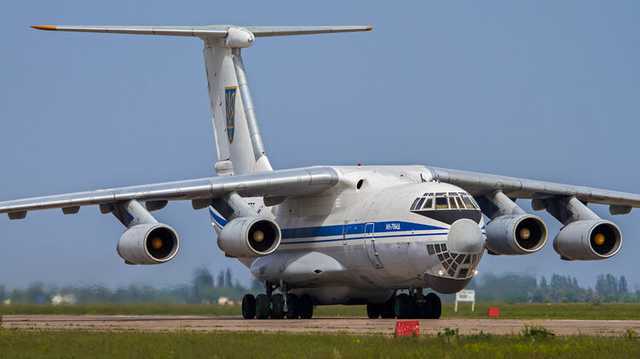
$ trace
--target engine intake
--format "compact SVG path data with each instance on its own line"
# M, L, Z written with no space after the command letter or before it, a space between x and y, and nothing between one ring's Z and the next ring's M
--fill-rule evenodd
M227 256L234 257L254 257L267 255L274 252L279 246L281 241L281 231L277 223L270 219L261 217L243 217L234 219L225 225L218 237L218 246L224 251Z
M612 222L605 220L580 220L568 224L562 228L554 240L553 246L555 251L565 260L597 260L610 258L619 252L622 242L622 235L620 230L617 225Z
M538 251L543 248L547 241L547 229L545 224L539 217L528 214L520 214L518 215L508 215L500 216L491 221L486 227L487 247L492 254L511 255L515 255L530 254Z
M177 254L179 249L179 237L176 231L171 227L164 224L156 223L152 224L141 224L133 226L124 232L117 245L117 251L121 258L123 258L127 264L158 264L167 262L174 258Z

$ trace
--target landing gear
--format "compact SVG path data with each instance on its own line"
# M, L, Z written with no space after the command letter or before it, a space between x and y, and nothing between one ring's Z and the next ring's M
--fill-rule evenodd
M242 315L244 319L282 319L286 317L288 319L311 319L313 315L314 306L312 298L308 295L303 295L299 297L291 293L287 293L287 286L283 283L276 285L268 281L266 284L266 294L260 294L255 297L249 293L243 297L242 304ZM273 293L274 290L279 288L281 293Z
M299 299L296 295L292 294L287 294L287 309L286 318L289 319L298 319L300 315L299 313L300 309Z
M280 319L284 318L285 314L285 303L284 298L282 294L273 294L271 297L271 319Z
M242 302L242 315L244 319L254 319L256 315L256 299L253 295L249 294L248 294L243 297Z
M303 319L311 319L313 315L313 308L314 310L312 298L308 295L305 294L300 297L299 306L299 310L300 318Z
M269 298L266 294L259 294L256 298L256 318L259 319L268 319L271 313L271 302Z
M379 318L388 319L396 318L401 319L439 319L441 316L441 310L442 306L440 298L434 293L428 293L425 297L422 293L422 289L411 290L409 294L403 293L392 296L387 302L379 304L377 303L371 303L367 304L367 314L370 319L375 319Z

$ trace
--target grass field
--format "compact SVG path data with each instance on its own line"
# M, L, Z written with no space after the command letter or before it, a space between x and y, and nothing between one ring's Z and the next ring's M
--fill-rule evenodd
M483 358L623 358L640 357L640 340L632 338L562 337L550 337L525 335L504 337L484 336L459 337L454 335L449 336L410 338L396 338L377 336L363 336L241 333L204 333L188 332L166 333L116 332L103 333L72 331L64 332L0 330L0 356L4 358L225 358L233 357L284 358L352 358L356 357L375 358L411 357L460 358L466 357Z
M240 316L240 308L236 306L200 305L165 305L155 304L121 305L107 304L103 305L84 305L62 306L40 305L8 305L0 306L0 315L19 314L98 314L113 315L117 314L126 315L211 315ZM499 307L501 311L501 318L508 319L596 319L621 320L640 319L640 304L602 304L596 305L585 303L570 303L568 304L492 304ZM314 314L319 317L341 317L366 316L365 306L317 306ZM453 312L453 305L444 305L443 310L443 318L485 318L489 304L478 304L474 313L471 312L469 305L462 305L458 313Z

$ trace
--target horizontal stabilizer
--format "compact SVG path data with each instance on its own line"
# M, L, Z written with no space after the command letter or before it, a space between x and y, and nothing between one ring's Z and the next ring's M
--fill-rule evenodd
M207 38L226 38L229 28L240 28L250 31L256 37L302 35L345 32L372 31L372 26L245 26L223 25L193 26L69 26L47 25L36 25L31 27L40 30L55 31L84 32L126 34L145 35L174 36L183 36Z

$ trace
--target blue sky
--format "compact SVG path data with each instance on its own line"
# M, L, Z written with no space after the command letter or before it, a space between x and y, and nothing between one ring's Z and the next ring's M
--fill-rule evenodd
M1 200L30 196L210 176L215 158L200 41L193 39L37 32L28 28L30 24L195 25L227 23L265 25L373 24L372 33L262 39L244 53L258 118L273 166L279 168L324 164L425 164L640 192L640 170L637 166L640 101L640 4L634 1L424 2L268 1L27 1L7 3L1 14L0 106ZM61 284L101 283L114 286L134 282L169 285L188 281L194 268L203 264L215 271L230 266L243 278L249 278L245 268L220 254L205 211L194 212L188 203L177 203L158 213L158 218L174 226L183 236L182 252L174 262L159 266L125 266L114 250L123 228L113 217L100 215L96 208L84 208L78 216L64 216L58 211L31 213L25 222L0 218L0 283L19 287L36 280ZM598 273L625 274L638 286L640 277L634 275L640 248L640 212L615 219L626 235L622 253L607 262L561 262L549 244L540 254L523 257L484 257L480 272L523 272L541 275L556 272L574 275L585 284L591 284ZM544 213L553 235L560 226ZM595 207L606 218L606 208Z

